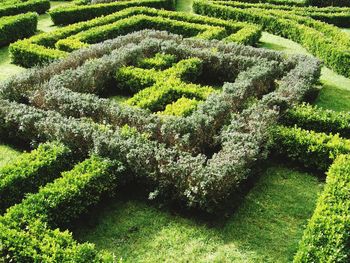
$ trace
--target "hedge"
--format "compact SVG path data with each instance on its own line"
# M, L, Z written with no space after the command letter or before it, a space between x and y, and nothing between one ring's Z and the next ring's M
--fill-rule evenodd
M301 164L305 167L325 172L329 167L338 155L350 153L350 140L344 139L336 135L315 132L306 130L296 127L290 127L278 126L273 129L273 151L289 158Z
M162 115L185 116L183 117L185 117L190 115L193 111L197 109L198 106L201 102L195 99L189 99L185 97L181 97L181 98L170 104L166 106L164 111L158 113Z
M342 155L337 158L328 171L326 184L324 190L318 200L316 209L304 232L303 237L299 245L297 253L294 258L294 262L349 262L350 258L350 171L350 155Z
M220 130L223 124L227 122L231 112L239 111L244 108L245 100L249 97L259 97L275 88L276 79L286 75L283 79L279 81L280 89L288 99L288 103L302 99L319 75L319 66L317 60L301 57L293 58L286 60L282 54L266 50L228 44L190 39L184 40L179 36L170 35L166 33L145 31L97 45L70 55L72 57L44 68L45 75L40 75L35 68L24 75L24 79L19 78L8 80L4 89L3 96L20 101L27 101L40 108L57 111L66 116L83 117L88 117L99 123L107 123L120 126L127 124L149 134L153 138L171 145L175 144L183 150L194 152L200 152L216 147L217 143L214 139ZM137 63L144 54L151 56L159 52L173 54L180 58L197 57L203 61L203 73L201 77L215 78L223 82L228 81L223 87L223 92L213 94L190 115L186 118L174 118L160 122L159 117L150 115L146 112L107 101L88 94L80 94L76 92L100 94L107 91L116 69L122 65ZM70 65L74 68L63 72L57 70ZM47 81L38 91L35 83L42 83ZM62 72L49 78L45 76L57 71ZM119 46L112 53L110 46ZM148 35L154 36L152 40L146 41ZM82 65L82 57L86 59L88 63ZM91 59L88 55L95 58L97 53L101 58ZM230 79L235 79L235 83L229 83ZM137 47L129 44L138 42ZM108 55L102 56L105 49Z
M338 73L348 77L350 76L350 69L348 66L350 63L350 54L349 50L350 36L333 26L310 18L294 15L290 12L279 10L249 9L242 9L225 6L202 0L196 0L193 7L196 13L222 18L235 20L254 23L261 25L263 29L269 32L292 40L304 46L309 52L323 60L326 65Z
M61 7L56 8L49 12L52 20L55 25L66 25L84 21L90 20L97 17L104 16L111 14L126 8L133 7L144 6L156 8L173 9L173 0L132 0L130 1L120 1L104 4L82 5L75 6Z
M297 1L289 0L235 0L239 2L257 3L270 4L277 5L281 5L296 6L303 7L307 8L315 6L316 7L327 7L331 6L334 7L338 6L341 7L345 7L350 6L349 2L346 0L309 0L301 1L295 0ZM221 1L223 0L219 0L217 1Z
M22 38L28 37L34 34L37 28L38 16L36 13L28 13L12 16L5 16L0 18L0 47L7 45L10 43Z
M118 162L114 162L94 156L75 166L71 171L62 173L62 177L40 189L38 193L27 196L21 203L10 208L4 216L0 218L0 226L1 230L0 237L2 244L0 248L0 256L10 261L21 262L64 262L68 261L79 262L113 262L112 255L103 254L98 253L93 245L87 243L79 244L72 238L72 234L67 231L62 232L58 229L52 230L58 227L65 228L71 222L82 214L86 212L89 207L98 203L104 195L113 193L124 171L124 167Z
M16 0L12 1L7 1L3 4L0 7L0 17L5 16L10 16L28 12L35 12L39 14L43 14L44 13L48 10L50 9L50 1L48 0L35 0L19 1Z
M4 213L5 209L18 202L23 198L25 194L34 192L42 186L59 176L62 171L69 168L72 162L69 149L58 143L47 143L41 145L35 150L29 153L25 153L21 155L13 161L0 169L0 213Z
M116 77L118 88L125 91L136 93L133 97L127 100L126 103L130 105L135 106L155 112L164 110L167 104L177 100L184 96L190 98L194 98L198 100L204 100L215 90L210 87L206 87L190 83L186 83L183 81L195 81L202 72L202 61L197 58L189 58L178 62L171 67L162 71L157 71L153 69L146 69L131 67L123 67L117 70Z
M253 9L274 10L281 10L290 12L296 15L309 17L318 20L328 23L333 24L340 27L349 27L350 25L349 19L350 19L350 8L335 7L331 6L322 8L318 7L307 6L303 7L299 7L284 5L280 5L261 3L240 2L227 0L214 0L213 3L236 8L248 9L253 8Z
M331 133L339 133L343 137L350 138L350 113L346 112L337 112L330 110L321 108L317 106L313 106L309 104L302 104L294 107L289 110L283 115L282 120L283 123L290 126L295 125L305 129L308 129L320 132Z
M191 36L193 36L206 30L209 34L202 34L201 38L211 38L215 37L215 32L224 33L216 36L220 39L226 37L226 41L234 41L239 43L252 45L256 44L261 35L261 27L239 22L235 23L218 19L201 16L148 8L142 7L136 7L123 10L119 12L103 17L94 19L90 21L75 24L51 32L38 35L26 40L18 41L10 46L10 52L14 63L25 67L29 67L57 59L68 55L64 51L55 49L55 44L61 46L62 49L70 51L82 47L86 46L86 44L76 40L75 37L88 38L92 44L107 39L104 35L107 32L111 32L111 38L119 34L125 34L136 29L157 27L158 22L161 29L165 27L169 30ZM137 15L144 15L149 18L145 21L135 20L135 16L140 17ZM173 27L171 23L175 23L178 27ZM131 23L135 23L135 28ZM154 21L151 25L148 23ZM59 40L61 44L57 43Z

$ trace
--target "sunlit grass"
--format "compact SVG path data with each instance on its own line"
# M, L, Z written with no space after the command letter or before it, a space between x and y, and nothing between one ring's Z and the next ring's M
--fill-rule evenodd
M160 210L140 201L116 201L91 216L90 221L80 226L75 232L76 237L81 241L89 241L95 243L99 249L106 249L115 254L118 258L123 258L123 262L291 262L308 218L312 215L318 193L322 190L322 185L315 176L279 166L273 166L266 171L244 200L237 212L224 221L221 216L209 223L204 223L196 219L190 219L166 210Z
M315 104L320 106L326 108L338 111L350 111L350 79L344 77L323 66L320 80L323 86L318 96L315 101ZM267 48L275 50L282 51L288 54L301 54L310 55L302 46L290 40L269 34L270 33L264 33L261 39L261 47Z
M0 141L0 167L1 167L9 162L14 159L22 153L18 150L6 144L2 144Z

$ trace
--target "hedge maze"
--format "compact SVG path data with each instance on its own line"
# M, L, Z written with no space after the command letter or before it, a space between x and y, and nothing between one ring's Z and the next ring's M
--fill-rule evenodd
M107 253L97 251L92 244L77 244L68 232L62 232L54 228L66 229L69 223L97 202L106 194L117 190L120 183L146 184L150 192L150 197L173 202L215 213L226 207L228 202L238 202L241 187L248 178L254 175L257 164L266 157L269 150L270 130L286 107L300 101L312 91L320 73L320 63L315 59L299 56L285 58L283 54L236 45L197 39L189 39L159 31L141 31L73 52L65 58L42 68L35 68L2 84L2 97L0 109L1 135L7 137L13 137L29 142L60 141L69 151L60 148L60 152L80 157L72 171L46 179L45 183L52 181L35 193L24 198L21 203L10 208L0 219L1 239L5 241L0 253L6 258L17 261L63 261L67 258L82 262L111 262L112 256ZM135 94L124 103L120 104L103 96L111 90ZM54 161L51 168L58 173L68 169ZM22 192L32 192L36 187L20 188ZM189 110L181 114L175 114L183 109L184 103ZM58 150L54 150L55 159L59 159ZM20 169L26 170L28 165L21 165ZM29 158L37 153L32 153L22 159ZM28 175L25 180L39 175ZM33 180L37 186L44 183ZM216 79L215 87L212 82L207 81ZM89 158L81 162L83 156ZM5 202L4 207L11 206Z
M46 12L50 7L50 2L47 0L29 0L25 1L13 0L8 0L4 1L1 1L0 10L0 47L7 45L19 39L31 36L36 32L38 19L37 13L41 14Z
M349 26L350 10L346 1L332 1L335 6L328 6L328 1L308 0L304 2L269 0L265 3L216 0L195 0L193 8L197 14L173 12L174 2L170 0L135 0L123 1L101 0L80 0L69 6L57 8L48 12L58 29L35 35L38 15L47 11L51 4L45 0L14 1L2 1L0 9L0 46L12 43L9 48L13 63L29 69L0 83L0 141L13 141L34 149L0 168L0 262L115 262L120 257L97 249L94 244L77 242L70 231L72 223L88 213L102 201L131 185L145 189L150 200L220 217L229 209L236 208L245 196L247 184L253 182L266 160L281 158L319 174L327 173L325 188L318 200L316 209L305 230L293 262L350 262L350 114L323 109L306 103L316 93L323 64L346 77L350 77L350 37L338 27ZM263 30L298 42L315 56L292 55L256 48Z
M350 36L336 27L326 23L311 18L309 13L304 16L293 10L287 11L279 8L273 9L267 9L252 5L247 8L237 8L226 3L226 1L214 1L196 0L193 7L196 13L220 18L257 24L262 26L265 31L290 39L300 44L304 47L312 54L319 58L330 68L336 72L347 77L350 77L349 64L349 50Z
M11 45L10 50L12 56L13 62L25 67L29 67L66 56L68 52L110 39L115 37L139 30L145 29L168 30L169 32L181 34L187 37L193 37L205 39L216 39L235 42L252 45L256 44L261 35L261 27L244 23L233 23L229 21L201 16L180 13L143 7L136 7L126 9L109 15L64 27L53 32L41 34L25 40L17 42Z

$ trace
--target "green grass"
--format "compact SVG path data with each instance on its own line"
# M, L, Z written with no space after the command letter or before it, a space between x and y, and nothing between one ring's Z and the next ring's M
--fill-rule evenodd
M292 260L307 220L313 213L317 196L322 189L322 185L315 176L279 166L272 166L261 177L256 185L249 193L242 204L234 215L224 221L219 218L209 225L194 219L189 219L166 210L162 211L139 201L130 201L126 202L118 201L94 214L90 221L81 226L74 233L78 240L94 242L99 249L105 249L113 253L119 258L123 258L123 262L288 262Z
M0 143L0 167L1 167L17 157L22 153L18 150L6 144L1 144L1 141Z
M323 86L315 102L315 104L320 106L326 108L338 111L350 111L350 79L344 77L323 66L320 80ZM296 43L290 40L269 34L270 33L264 33L260 41L262 47L275 50L282 51L288 54L301 54L310 55L303 47Z
M191 12L192 12L192 4L193 0L176 0L176 11Z

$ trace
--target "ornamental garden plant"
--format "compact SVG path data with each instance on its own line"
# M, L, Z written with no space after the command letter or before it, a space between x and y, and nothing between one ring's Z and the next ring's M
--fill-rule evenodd
M0 43L7 46L4 50L12 64L24 71L0 81L0 141L22 149L20 154L0 166L0 262L124 262L141 262L155 262L175 258L169 255L178 254L178 262L241 262L246 257L256 260L306 262L348 262L350 258L350 112L338 111L314 105L323 90L329 88L324 80L326 70L341 74L343 82L349 81L349 35L341 29L350 23L350 10L345 2L290 1L245 2L218 0L194 0L192 14L173 10L180 4L169 0L82 0L70 2L49 10L50 2L5 0L0 8ZM98 217L104 209L114 203L136 198L146 202L156 211L171 211L169 227L187 216L192 228L196 224L215 232L219 220L237 216L243 210L260 215L255 221L248 217L236 221L235 230L244 234L243 220L262 229L268 224L261 216L265 213L274 224L284 224L273 209L278 206L277 190L269 192L270 185L261 185L262 175L272 165L283 166L290 171L302 170L322 187L302 226L291 223L291 229L298 229L298 236L289 229L282 229L295 240L288 256L275 255L267 256L248 254L238 257L230 242L225 241L221 248L214 247L209 233L200 249L195 242L187 244L186 254L173 244L163 256L164 240L157 253L156 249L145 252L148 245L140 246L137 239L131 250L142 251L141 257L133 252L116 252L80 238L78 230L90 225L85 222ZM112 220L114 226L102 224L105 232L122 231L129 224L123 235L107 246L122 247L138 232L148 235L134 219L132 214L127 214L127 222ZM295 41L305 48L310 54L291 54L262 48L267 32ZM301 183L288 185L288 173L282 175L279 184L290 189L286 195L294 196L306 194L298 191ZM38 32L38 22L47 10L52 20L50 32ZM193 231L180 228L177 234L168 233L165 238L175 238L177 244L182 242L180 236L188 234L190 240L197 240ZM298 208L288 210L293 221L304 216L305 207L300 203ZM270 208L264 200L251 198L255 189L274 199ZM147 211L141 210L141 219L156 225L165 218L146 219ZM243 240L238 246L241 251L252 251ZM267 241L283 234L265 232ZM290 198L283 206L294 206L295 200ZM222 240L228 240L230 233L224 231L221 235ZM252 239L260 234L258 230L246 239ZM246 202L254 205L257 209L250 209ZM258 245L265 246L263 238Z

